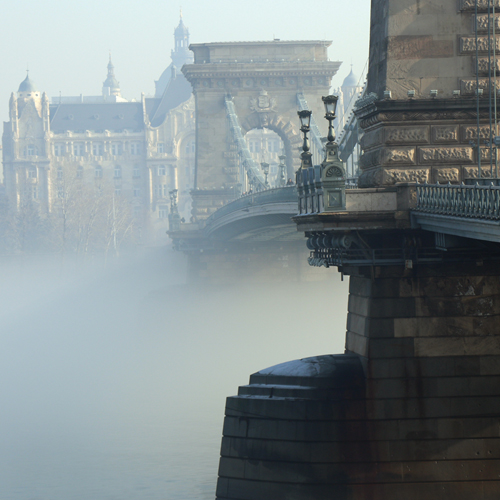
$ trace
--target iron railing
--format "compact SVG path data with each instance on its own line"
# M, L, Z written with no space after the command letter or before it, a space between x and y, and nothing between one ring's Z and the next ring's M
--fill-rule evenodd
M500 186L470 185L438 185L440 184L432 185L424 184L416 186L417 198L416 211L451 216L496 220L500 220Z

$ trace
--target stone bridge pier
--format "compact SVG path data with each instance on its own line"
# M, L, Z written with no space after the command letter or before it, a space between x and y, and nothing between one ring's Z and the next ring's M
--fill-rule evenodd
M343 273L351 275L345 353L308 358L275 366L252 375L248 386L240 387L238 395L227 399L217 494L218 500L249 499L273 500L277 498L363 500L421 500L425 498L448 500L495 500L500 493L500 340L499 330L500 296L499 263L474 262L466 265L420 266L406 270L402 267L342 268Z

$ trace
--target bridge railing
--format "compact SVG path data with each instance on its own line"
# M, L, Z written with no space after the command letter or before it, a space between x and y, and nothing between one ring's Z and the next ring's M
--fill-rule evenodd
M462 185L431 185L425 184L416 186L417 197L416 211L432 213L441 215L498 220L500 219L500 186L470 185L460 184Z
M274 203L286 203L290 202L296 204L298 198L296 186L286 186L288 187L283 187L265 190L254 193L248 194L228 203L217 210L208 217L205 221L205 227L219 219L233 212L246 209L255 206L259 206Z

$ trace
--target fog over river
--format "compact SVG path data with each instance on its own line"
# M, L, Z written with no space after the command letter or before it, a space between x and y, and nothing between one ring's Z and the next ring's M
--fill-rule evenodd
M187 285L184 255L162 248L140 252L139 256L121 258L105 267L99 263L77 265L67 260L63 266L53 259L7 259L0 266L0 500L203 500L214 499L225 398L236 393L238 385L247 384L251 372L285 361L314 355L343 352L347 301L347 280L342 283L336 270L323 270L330 276L328 282L199 288Z

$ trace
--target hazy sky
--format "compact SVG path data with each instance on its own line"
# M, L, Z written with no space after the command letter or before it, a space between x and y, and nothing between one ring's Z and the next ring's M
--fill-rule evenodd
M212 2L200 0L185 0L181 3L168 0L88 0L84 1L64 0L17 0L2 3L2 27L0 37L2 47L0 93L0 115L2 121L8 121L8 102L11 91L17 91L29 65L30 76L41 91L46 91L49 97L60 95L100 95L105 76L109 50L111 50L116 75L125 98L140 98L140 93L154 94L154 83L170 62L170 52L173 47L173 30L178 23L180 6L193 43L236 41L270 40L274 37L286 40L326 39L334 41L329 50L330 60L341 60L343 64L333 83L336 88L349 72L352 60L355 74L360 76L368 54L370 0L352 0L348 2L283 0L216 0Z

